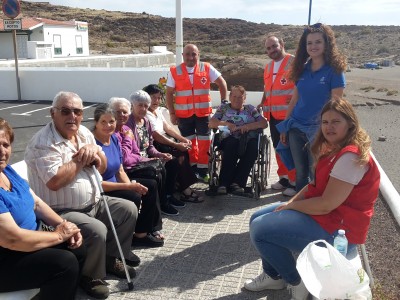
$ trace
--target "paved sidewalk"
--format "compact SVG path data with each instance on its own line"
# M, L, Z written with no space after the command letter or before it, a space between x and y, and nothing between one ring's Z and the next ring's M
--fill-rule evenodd
M110 277L106 279L110 284L111 294L109 299L237 299L267 299L291 299L287 290L276 291L248 292L242 288L245 281L258 275L261 271L261 263L257 253L250 243L248 223L252 213L268 203L287 200L287 198L272 190L268 189L259 200L229 195L225 196L211 197L204 196L205 202L198 204L188 203L186 208L180 209L180 215L175 217L164 217L164 231L166 238L164 247L148 249L132 249L143 261L137 269L137 276L134 280L134 291L127 291L127 281ZM276 181L276 164L273 160L269 184ZM208 187L204 184L196 184L195 189L202 192ZM77 299L91 299L80 290Z

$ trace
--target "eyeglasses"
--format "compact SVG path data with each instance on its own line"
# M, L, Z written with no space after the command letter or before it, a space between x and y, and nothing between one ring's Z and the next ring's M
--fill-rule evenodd
M75 108L72 109L64 107L59 108L57 107L52 107L60 111L63 116L66 116L72 114L70 113L74 113L77 116L81 116L83 113L83 109Z
M318 32L323 31L322 25L324 24L320 23L314 23L316 24L306 26L304 29L304 32Z

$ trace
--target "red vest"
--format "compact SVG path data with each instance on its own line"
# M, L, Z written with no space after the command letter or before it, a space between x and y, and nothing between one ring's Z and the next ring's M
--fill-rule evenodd
M265 67L264 74L264 87L265 101L263 105L264 116L269 120L270 118L270 113L276 120L284 120L286 116L287 109L293 93L294 86L295 86L293 82L289 81L288 76L288 72L291 64L293 60L294 56L287 54L283 59L281 64L277 73L274 82L273 79L274 62L273 60Z
M322 215L310 215L323 228L330 233L343 228L346 232L346 236L350 243L355 244L361 244L365 243L366 238L371 218L373 214L374 210L373 206L378 196L380 179L380 172L371 156L368 163L369 169L359 183L355 186L346 200L339 206L328 214ZM344 148L338 153L332 156L325 157L319 160L316 167L315 184L308 184L308 190L305 194L305 198L317 197L322 195L328 182L332 168L338 159L346 152L350 152L359 154L358 148L352 144Z
M207 116L211 114L212 110L210 92L210 83L211 83L209 75L210 65L207 63L200 62L194 67L193 82L193 86L190 81L187 69L184 63L170 69L172 75L175 81L175 113L178 118L188 118L194 115L201 117Z

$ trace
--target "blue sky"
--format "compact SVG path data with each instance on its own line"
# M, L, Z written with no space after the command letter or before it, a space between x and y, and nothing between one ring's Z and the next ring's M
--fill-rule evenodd
M309 0L287 0L283 1L251 0L203 0L199 1L189 0L182 0L182 17L197 18L233 18L256 22L302 25L307 24L308 18ZM321 22L332 25L400 25L400 0L312 0L312 6L311 23ZM51 4L75 7L99 9L140 13L144 12L165 17L175 17L175 0L48 0Z

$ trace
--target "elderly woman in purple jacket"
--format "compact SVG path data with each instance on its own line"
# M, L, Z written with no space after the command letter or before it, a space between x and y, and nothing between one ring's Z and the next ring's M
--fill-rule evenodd
M135 179L143 175L137 166L142 165L149 165L156 166L159 172L157 177L158 189L160 201L161 213L172 216L180 214L176 208L185 207L185 203L177 199L173 196L175 185L176 176L178 169L178 161L169 154L160 152L153 146L152 129L150 123L145 117L149 105L151 101L149 95L143 91L137 91L130 96L131 102L124 98L111 98L110 105L117 114L117 127L116 132L121 144L123 159L123 165L129 177ZM132 102L132 113L130 111Z

